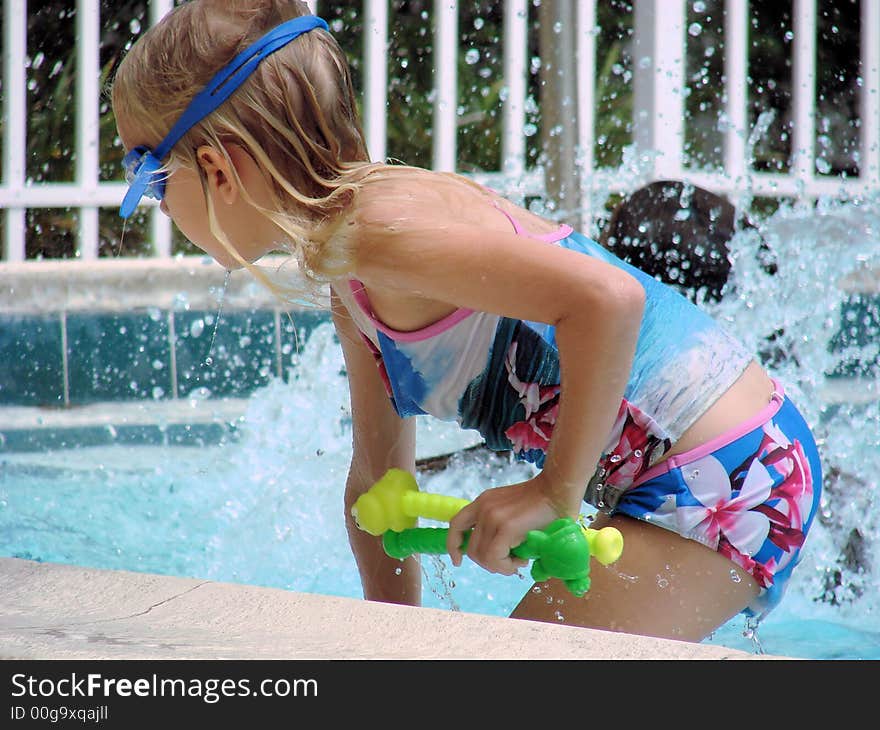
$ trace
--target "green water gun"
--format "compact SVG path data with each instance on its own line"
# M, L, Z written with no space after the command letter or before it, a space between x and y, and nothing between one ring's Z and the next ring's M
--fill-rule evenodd
M445 554L448 528L416 527L418 517L448 522L470 501L461 498L420 492L414 477L408 471L392 468L356 501L352 508L352 514L359 528L375 536L382 536L383 548L390 557L403 559L417 553ZM622 552L624 538L616 528L606 527L599 530L585 527L570 518L558 518L541 530L530 530L522 543L511 550L512 555L532 561L531 576L537 583L553 578L561 579L572 594L581 597L590 587L590 558L594 557L605 566L617 560ZM465 533L462 550L466 551L470 531Z

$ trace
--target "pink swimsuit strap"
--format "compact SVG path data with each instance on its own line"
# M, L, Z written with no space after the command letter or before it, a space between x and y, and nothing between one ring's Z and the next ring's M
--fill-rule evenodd
M472 314L474 310L463 308L457 309L441 319L420 329L411 331L402 331L391 328L378 319L373 311L363 283L356 279L350 279L349 284L353 297L363 313L368 317L377 330L382 332L395 341L410 342L423 340L439 334L445 331Z
M513 227L515 232L520 235L548 242L555 242L564 239L573 232L572 227L566 224L562 224L554 231L544 234L533 234L525 231L516 219L495 202L494 205L509 220Z

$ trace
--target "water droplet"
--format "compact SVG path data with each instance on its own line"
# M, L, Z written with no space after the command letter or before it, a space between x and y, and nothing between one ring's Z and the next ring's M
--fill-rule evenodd
M685 221L691 218L691 210L687 208L683 209L681 208L677 211L673 217L675 221Z
M730 572L731 580L735 583L740 583L742 579L738 572L734 569L731 569Z
M193 389L188 395L191 406L196 407L200 401L208 400L212 394L211 390L209 388L202 386Z

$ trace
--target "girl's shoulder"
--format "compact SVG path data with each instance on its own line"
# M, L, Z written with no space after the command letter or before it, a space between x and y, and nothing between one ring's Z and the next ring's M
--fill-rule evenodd
M355 209L361 219L391 211L405 211L412 216L419 215L423 216L442 215L446 209L464 206L461 211L464 215L471 209L485 205L488 198L488 191L472 181L459 175L406 166L383 166L368 174L362 180Z
M546 220L500 196L497 192L457 173L434 171L421 168L398 166L381 166L363 178L352 213L353 222L372 234L381 233L395 234L410 231L422 233L433 225L445 228L452 224L507 231L511 230L511 219L516 220L526 230L541 232L552 230L559 225Z

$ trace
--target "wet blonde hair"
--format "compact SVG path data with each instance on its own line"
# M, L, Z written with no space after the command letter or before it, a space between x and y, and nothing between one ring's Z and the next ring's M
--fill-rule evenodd
M349 236L336 235L365 175L377 167L369 161L346 56L330 33L315 28L292 41L261 61L252 74L224 104L194 126L176 143L164 165L169 173L182 166L199 172L206 195L211 231L234 258L278 294L280 285L237 253L218 224L195 151L201 145L211 145L225 155L234 171L224 146L233 142L247 151L270 179L271 207L257 206L237 178L243 196L287 234L284 248L295 257L308 282L318 286L351 270L353 258ZM154 146L162 140L190 101L228 61L274 27L294 17L311 14L305 2L277 0L191 0L173 9L133 45L115 72L110 93L115 115L133 124L146 137L142 143Z

